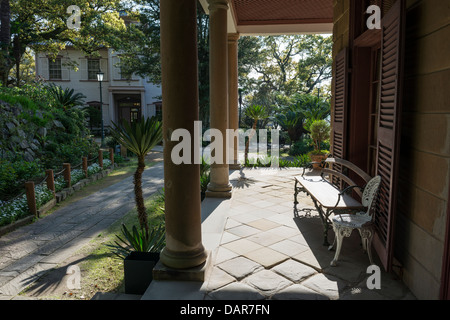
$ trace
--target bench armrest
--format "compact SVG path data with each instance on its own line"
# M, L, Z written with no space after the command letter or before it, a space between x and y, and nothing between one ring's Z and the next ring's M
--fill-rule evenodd
M364 189L364 188L360 186L356 185L351 185L353 186L349 186L342 190L338 195L338 198L335 207L337 207L340 201L342 196L346 193L356 188L360 189L362 192Z

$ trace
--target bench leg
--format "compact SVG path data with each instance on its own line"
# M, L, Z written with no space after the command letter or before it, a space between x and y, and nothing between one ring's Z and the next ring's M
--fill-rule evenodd
M312 199L322 221L323 229L323 237L324 239L323 246L325 246L329 247L330 245L328 241L328 234L329 226L328 218L330 213L330 209L327 209L327 212L325 213L322 208L317 202L315 199Z
M351 228L336 226L334 226L335 235L337 240L337 246L335 256L333 260L331 261L330 265L334 267L337 265L337 261L338 261L344 237L350 237L351 234L353 229Z

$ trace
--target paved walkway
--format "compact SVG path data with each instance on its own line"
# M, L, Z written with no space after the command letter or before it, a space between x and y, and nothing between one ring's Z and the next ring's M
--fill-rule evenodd
M207 198L202 202L202 227L203 243L207 250L211 250L211 272L204 283L188 282L154 281L143 296L142 300L332 300L384 300L416 299L396 276L380 271L381 289L369 289L367 285L369 261L367 255L361 251L359 234L355 231L351 237L344 240L339 262L337 267L329 266L335 254L323 246L323 230L320 218L315 210L310 210L311 216L301 213L296 217L293 212L293 177L302 173L299 169L246 169L232 172L230 178L234 187L231 200L223 200ZM314 208L311 200L304 194L300 194L298 208ZM333 241L335 235L329 230L329 241ZM379 260L374 261L381 266Z
M135 207L133 183L133 177L131 176L122 181L66 206L32 224L25 226L0 238L0 300L11 299L42 276L56 267L62 262L71 256L113 223ZM145 170L143 176L143 191L144 197L148 197L163 187L163 163L160 162Z
M230 179L233 185L233 197L228 200L206 198L202 204L202 224L203 244L211 253L211 267L205 283L189 282L154 281L142 297L98 293L93 299L192 300L249 300L374 299L415 299L406 287L392 275L381 272L381 290L370 290L367 286L368 257L362 253L357 233L345 240L338 266L333 268L329 265L335 253L322 246L322 226L317 214L313 209L310 216L293 216L293 176L301 173L300 169L245 169L231 172ZM132 186L132 176L125 180L71 204L32 224L28 225L0 238L0 299L12 299L25 288L67 259L134 207L134 192ZM163 164L159 163L145 171L143 180L144 196L149 196L163 186ZM312 202L303 193L299 198L299 208L312 208ZM329 240L334 240L331 230Z

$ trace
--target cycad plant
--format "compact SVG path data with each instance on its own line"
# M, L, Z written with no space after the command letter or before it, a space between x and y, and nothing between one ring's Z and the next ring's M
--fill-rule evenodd
M114 138L122 145L136 155L138 160L137 168L134 175L134 184L135 198L139 222L141 229L144 233L146 239L148 239L149 233L149 229L147 215L142 190L142 177L145 167L145 157L162 139L162 124L154 117L130 123L124 119L120 126L113 122L114 129L111 133Z
M64 110L70 109L76 106L80 106L84 104L84 99L87 97L80 93L75 93L74 89L66 88L64 89L60 86L54 84L50 84L48 89L51 94Z
M252 130L253 128L251 135L249 136L245 146L245 162L243 163L247 163L248 159L249 145L251 139L255 133L256 127L257 129L257 124L259 120L267 119L269 116L269 114L267 110L264 106L258 105L252 105L248 107L247 107L245 111L246 116L254 120L253 125Z

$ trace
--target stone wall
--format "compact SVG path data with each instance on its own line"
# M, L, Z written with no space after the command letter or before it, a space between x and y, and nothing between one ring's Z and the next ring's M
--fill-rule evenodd
M40 127L28 120L25 113L30 117L36 117L43 119L42 114L38 111L24 111L20 105L11 105L0 100L0 111L1 115L0 122L0 128L1 132L0 141L0 158L7 152L18 153L22 153L25 161L31 162L35 160L40 154L42 147L43 139L46 137L48 130L56 130L58 127L64 129L63 125L57 120L47 123L45 127Z
M403 266L403 280L419 299L439 299L439 294L446 225L450 175L450 87L450 2L440 0L407 0L406 52L405 63L405 87L402 122L401 164L399 187L399 206L397 211L396 246L395 255Z

